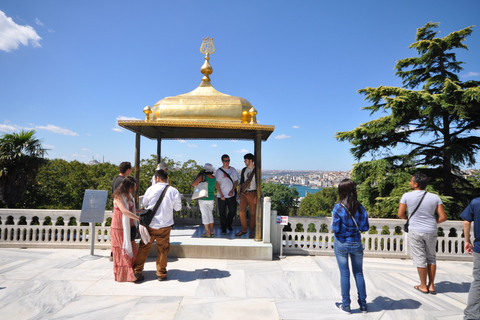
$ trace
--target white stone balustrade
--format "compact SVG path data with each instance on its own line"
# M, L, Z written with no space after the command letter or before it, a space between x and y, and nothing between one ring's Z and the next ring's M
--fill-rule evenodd
M304 217L290 216L288 221L291 227L292 231L283 231L282 239L283 241L283 254L334 255L333 246L333 233L331 230L332 217ZM402 258L411 258L408 242L407 234L403 233L403 226L406 221L397 219L376 219L369 219L371 231L362 233L365 251L365 256L369 257ZM442 260L465 260L469 261L473 258L464 252L463 221L448 221L439 225L439 229L443 231L443 235L438 237L437 242L437 259ZM279 243L274 244L274 253L278 253ZM271 237L280 239L278 233L281 228L277 228L276 235Z
M89 236L91 227L89 225L81 226L79 219L81 210L0 209L0 247L27 248L90 248ZM272 243L274 253L279 253L281 236L283 245L283 254L322 255L333 255L333 234L330 229L331 223L331 217L304 217L290 216L289 221L292 231L281 231L284 227L275 224L275 217L277 213L267 205L263 207L265 217L263 233L268 238L263 240ZM405 221L397 219L370 219L370 225L377 233L365 232L362 236L365 246L365 256L370 257L399 258L410 258L408 238L402 229ZM437 258L441 260L471 260L471 256L464 253L463 221L448 221L439 225L444 234L438 237L437 252ZM179 225L184 224L201 224L201 215L197 207L193 206L189 203L184 205L180 212L175 212L175 223ZM110 249L110 228L107 224L107 219L111 218L111 211L106 211L104 222L95 227L96 238L95 249ZM270 217L270 230L267 230L268 220L266 216ZM76 221L76 225L69 225L73 217ZM215 209L214 216L218 224L218 214ZM46 225L48 216L51 221L51 225ZM57 223L63 219L63 226ZM188 203L189 198L185 197Z

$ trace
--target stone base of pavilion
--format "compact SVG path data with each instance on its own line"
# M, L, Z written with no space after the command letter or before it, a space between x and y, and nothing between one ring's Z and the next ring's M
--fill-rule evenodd
M227 231L227 234L223 235L219 226L214 226L214 238L204 238L200 237L205 233L204 225L174 225L171 232L169 258L192 258L215 259L261 260L273 260L273 247L271 243L259 242L249 238L248 234L238 237L234 235L241 230L241 226L233 226L233 231ZM157 254L155 242L151 248L149 256L155 258Z

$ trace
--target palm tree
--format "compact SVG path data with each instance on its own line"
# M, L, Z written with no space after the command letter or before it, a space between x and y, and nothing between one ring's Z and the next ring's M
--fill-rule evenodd
M4 203L6 207L14 207L22 198L29 183L34 180L42 163L45 161L44 156L48 151L42 147L40 140L36 139L34 130L28 131L23 130L19 133L5 134L0 137L0 201Z

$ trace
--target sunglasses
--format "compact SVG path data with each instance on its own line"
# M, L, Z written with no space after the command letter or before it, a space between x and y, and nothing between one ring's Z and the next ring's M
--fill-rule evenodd
M222 162L230 162L230 159L224 159L226 160L222 160Z

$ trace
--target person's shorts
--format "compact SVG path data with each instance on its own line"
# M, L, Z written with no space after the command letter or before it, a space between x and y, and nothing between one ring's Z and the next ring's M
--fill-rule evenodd
M422 268L426 268L427 264L436 265L436 253L437 233L423 233L411 231L409 233L409 239L413 262L414 266Z

